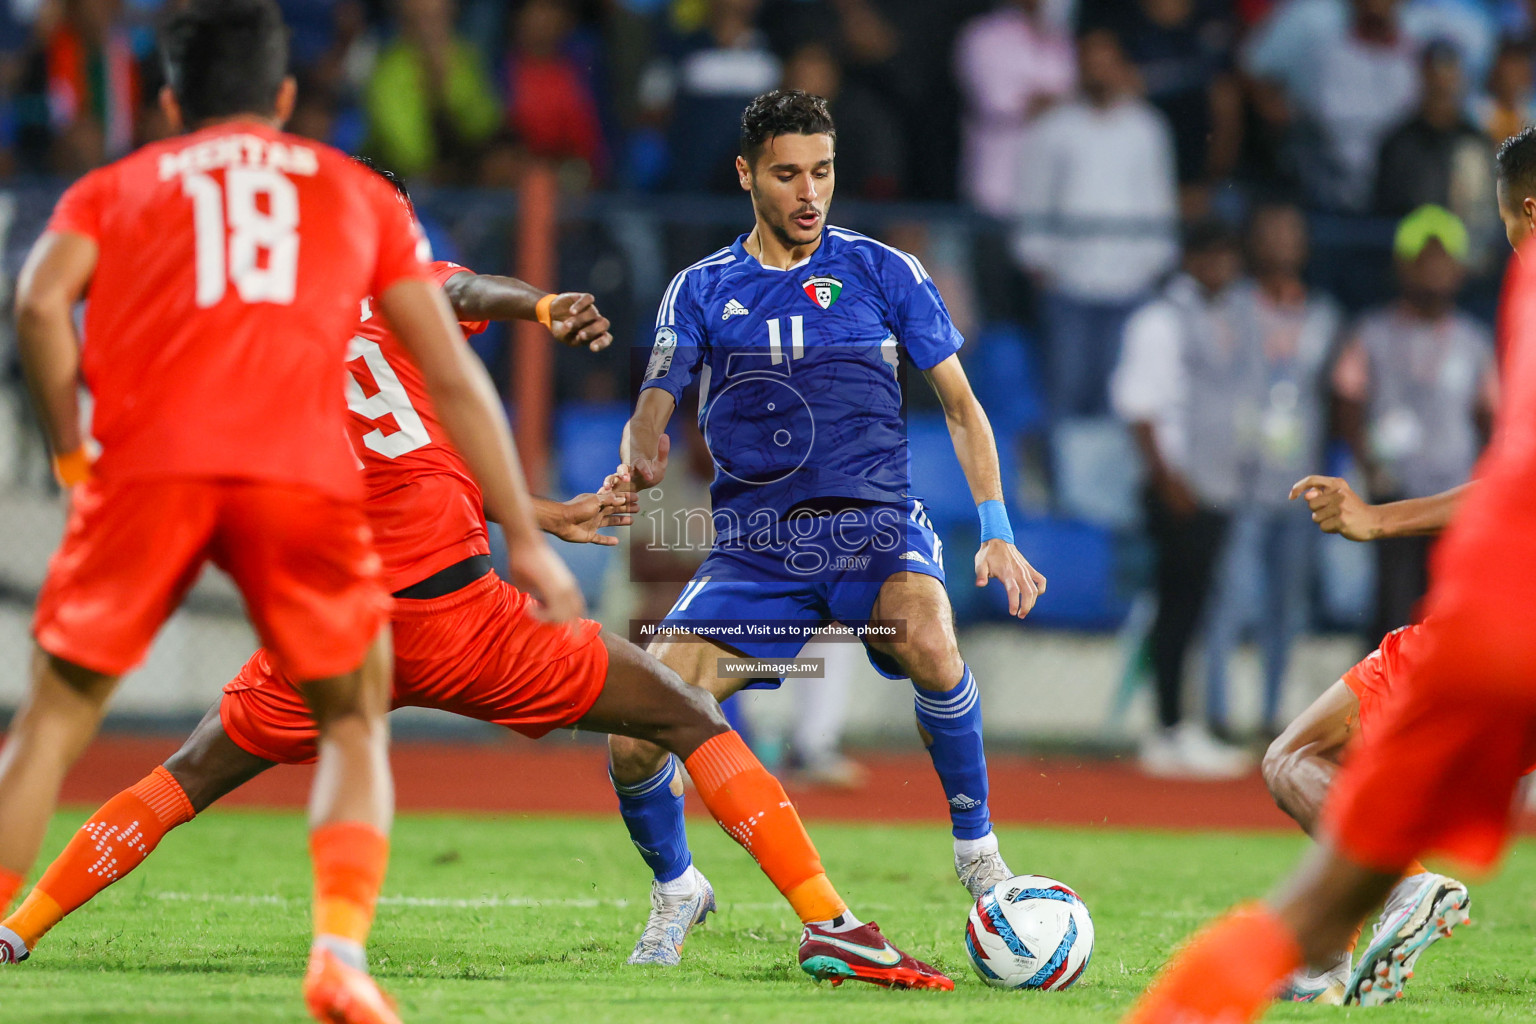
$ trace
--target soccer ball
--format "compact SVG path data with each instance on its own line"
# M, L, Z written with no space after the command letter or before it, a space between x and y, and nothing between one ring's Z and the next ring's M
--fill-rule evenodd
M1093 950L1094 928L1087 906L1074 891L1059 881L1039 875L1022 875L1003 880L981 896L971 908L966 926L965 946L973 968L984 983L997 988L1059 990L1072 986L1085 971Z

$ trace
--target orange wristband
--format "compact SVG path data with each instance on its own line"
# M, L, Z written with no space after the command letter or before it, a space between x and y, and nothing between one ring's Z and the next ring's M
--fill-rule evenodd
M546 329L553 330L551 311L553 301L556 297L553 292L542 297L536 305L536 318Z
M53 458L54 475L62 487L69 488L85 483L91 477L91 461L84 446L73 451Z

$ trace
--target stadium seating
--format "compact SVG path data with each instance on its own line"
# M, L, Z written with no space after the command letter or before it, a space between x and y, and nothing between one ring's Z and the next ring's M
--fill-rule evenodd
M922 499L936 528L942 533L951 524L975 526L976 508L966 479L954 451L953 443L942 413L910 412L907 418L911 491ZM1017 482L1017 442L1013 435L998 431L997 441L1005 495L1013 495Z
M1128 587L1123 586L1117 538L1111 531L1089 523L1062 519L1017 519L1013 522L1016 545L1034 567L1047 577L1048 589L1026 621L1031 625L1084 630L1114 629L1123 621L1130 607ZM1006 590L994 580L985 590L974 587L974 559L980 534L974 522L966 528L941 529L949 594L957 616L962 622L999 621L1009 619Z
M576 494L596 490L618 464L619 446L623 428L629 416L629 406L619 403L571 403L560 406L555 415L552 449L559 461L557 480L561 498L568 498Z
M1043 383L1034 353L1038 350L1032 340L1019 326L1004 323L985 328L962 355L973 390L985 409L998 437L1024 435L1040 432L1046 427L1048 409Z

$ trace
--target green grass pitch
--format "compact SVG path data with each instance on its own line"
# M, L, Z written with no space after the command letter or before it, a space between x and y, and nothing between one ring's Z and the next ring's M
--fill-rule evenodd
M1057 994L998 992L981 986L966 963L961 938L967 900L951 873L947 830L937 826L811 825L831 875L860 916L878 921L895 941L956 977L955 993L889 992L852 983L837 989L811 982L796 967L796 920L748 858L707 821L691 823L697 861L716 886L722 911L693 935L679 969L635 969L622 964L646 913L646 876L617 819L408 816L397 821L391 869L371 948L376 968L409 1022L492 1021L640 1024L644 1022L979 1021L1115 1021L1179 939L1229 902L1262 892L1297 857L1300 837L1254 834L1169 834L1111 830L1007 828L1002 843L1013 867L1057 876L1080 890L1094 915L1098 940L1093 962L1075 990ZM0 971L0 1019L10 1022L306 1021L297 988L307 945L309 876L303 818L293 813L215 812L169 836L149 863L55 930L30 962ZM1473 926L1425 955L1405 1003L1379 1010L1277 1007L1273 1020L1529 1021L1536 1013L1536 880L1528 869L1536 844L1514 850L1501 879L1473 887ZM78 809L57 816L45 853L55 853L82 817Z

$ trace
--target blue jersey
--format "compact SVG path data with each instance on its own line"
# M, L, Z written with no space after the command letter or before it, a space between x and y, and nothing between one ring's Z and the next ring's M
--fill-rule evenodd
M908 451L903 420L898 348L919 369L928 370L958 351L963 343L934 284L917 258L852 231L829 226L811 259L787 271L765 267L743 249L746 237L677 274L665 294L657 317L655 339L642 388L662 387L676 399L697 378L700 392L699 422L717 469L711 491L718 540L729 540L784 519L796 506L836 499L889 503L903 502L908 495Z

